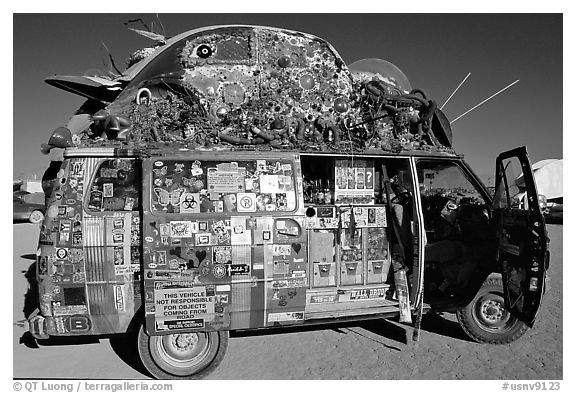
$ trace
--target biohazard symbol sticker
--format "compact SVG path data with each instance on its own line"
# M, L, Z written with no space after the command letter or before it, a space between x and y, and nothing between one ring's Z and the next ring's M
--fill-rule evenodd
M256 212L256 194L252 193L237 193L237 212Z

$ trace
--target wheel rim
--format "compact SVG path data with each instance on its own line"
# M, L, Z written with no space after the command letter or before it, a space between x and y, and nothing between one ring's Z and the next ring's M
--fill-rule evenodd
M183 333L181 334L175 334L151 337L151 352L154 359L159 366L167 372L172 374L181 376L193 374L198 371L197 368L203 365L209 355L213 342L209 337L207 333Z
M30 222L36 224L41 222L43 218L43 213L39 211L33 211L30 215L30 219L29 217Z
M510 313L506 310L503 297L498 293L487 293L476 300L473 316L479 327L488 332L501 332L509 329L514 321Z

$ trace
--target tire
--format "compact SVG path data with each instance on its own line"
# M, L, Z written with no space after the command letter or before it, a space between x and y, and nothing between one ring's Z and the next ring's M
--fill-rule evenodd
M461 327L468 336L479 343L498 344L507 344L513 342L522 336L528 330L528 326L507 311L504 304L502 278L499 276L490 276L486 280L472 301L465 307L456 312L457 318Z
M32 211L29 217L29 222L34 224L38 224L42 222L44 219L44 213L40 210L36 210Z
M144 324L141 324L138 334L138 351L143 364L150 374L157 379L200 379L206 376L218 366L224 357L228 343L228 331L184 333L158 336L148 336L144 328ZM177 347L181 344L188 348Z

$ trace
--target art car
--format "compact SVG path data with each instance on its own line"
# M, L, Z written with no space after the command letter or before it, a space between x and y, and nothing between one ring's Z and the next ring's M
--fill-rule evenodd
M45 217L41 228L37 266L39 289L38 309L29 319L29 331L36 337L125 335L138 342L139 354L150 375L156 378L201 378L218 366L226 351L230 331L244 331L377 318L394 318L418 331L422 315L430 311L455 312L464 331L475 341L496 344L514 342L534 323L543 293L548 259L548 239L525 147L503 153L496 159L496 189L493 197L452 145L452 133L448 120L424 91L413 87L399 69L384 60L368 59L347 65L328 42L309 34L271 27L232 25L196 29L168 39L157 39L155 47L144 52L117 78L54 76L46 82L88 98L66 126L54 131L43 151L63 150L63 159L53 163ZM528 201L520 210L513 202L512 180L523 173Z

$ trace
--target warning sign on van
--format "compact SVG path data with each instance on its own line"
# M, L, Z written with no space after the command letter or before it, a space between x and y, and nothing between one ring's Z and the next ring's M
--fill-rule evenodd
M236 193L245 191L245 177L246 173L245 168L240 168L236 167L230 167L208 168L207 174L208 188L209 192Z
M155 314L157 321L165 321L167 326L169 321L186 321L200 317L214 314L214 296L207 296L206 287L194 287L192 288L172 288L158 289L154 291Z

